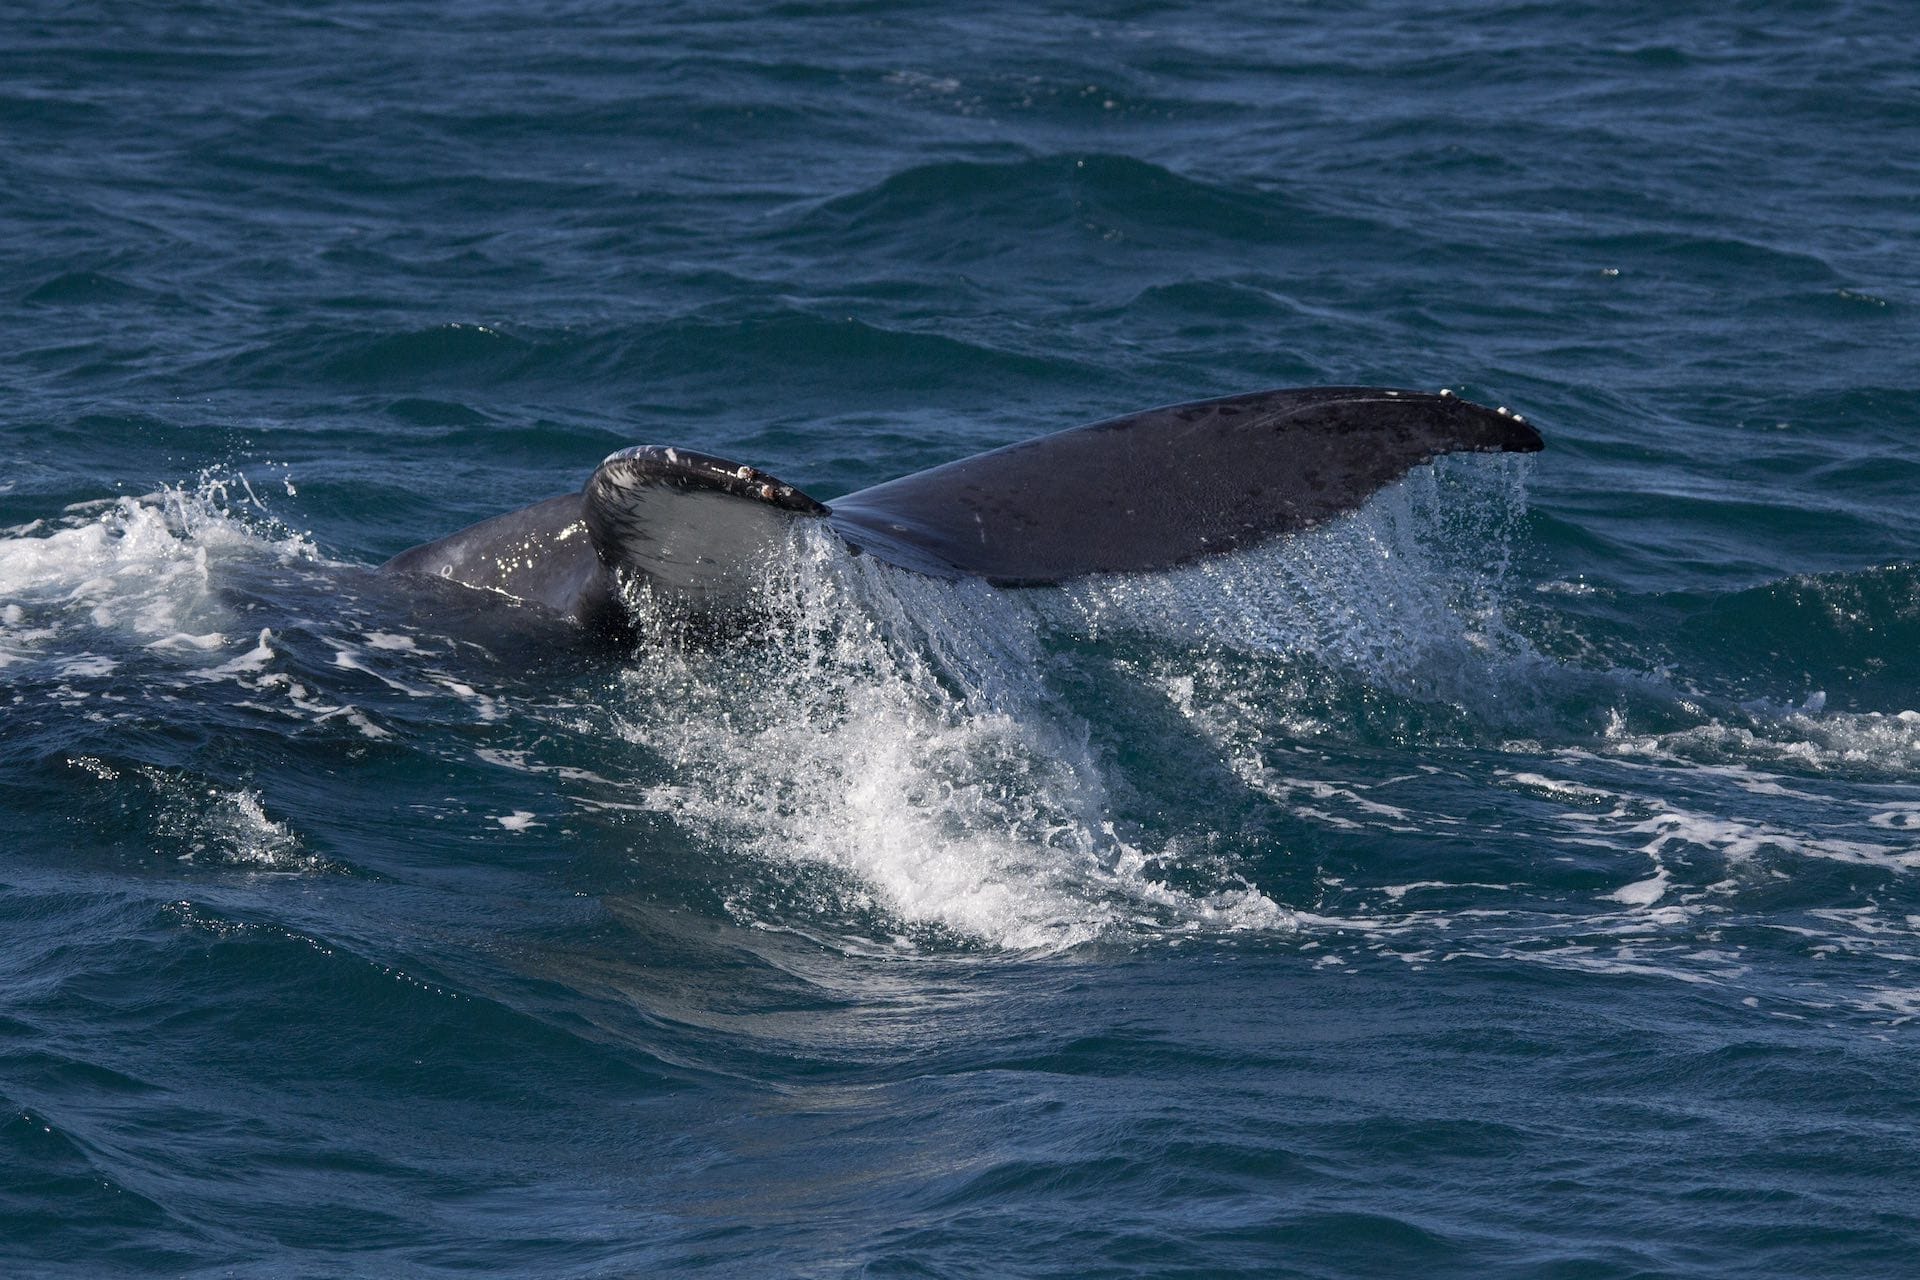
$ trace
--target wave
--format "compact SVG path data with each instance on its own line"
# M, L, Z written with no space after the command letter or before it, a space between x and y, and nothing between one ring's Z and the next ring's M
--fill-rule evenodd
M1124 155L1095 153L1027 157L1010 161L955 160L911 166L866 189L826 200L796 221L784 235L793 242L816 246L829 243L849 255L902 254L919 261L953 265L1009 254L1035 256L1057 242L1127 244L1132 252L1186 252L1201 244L1227 243L1244 252L1249 246L1296 247L1304 242L1379 238L1381 229L1360 219L1326 213L1279 191L1242 188L1180 174L1159 164Z
M518 388L527 391L636 380L667 392L675 386L707 386L744 366L761 368L760 382L780 387L784 395L807 392L888 403L902 400L902 387L913 387L910 403L923 403L938 389L1042 382L1072 370L1072 361L1002 349L958 336L770 303L669 317L638 324L520 331L464 321L395 330L355 324L306 324L195 369L196 379L228 385L282 388L290 381L353 391L401 393L400 400L464 399L486 389ZM736 402L727 411L735 418L748 412Z

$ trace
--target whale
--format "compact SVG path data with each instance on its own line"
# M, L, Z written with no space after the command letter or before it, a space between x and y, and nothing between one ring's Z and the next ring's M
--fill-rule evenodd
M1519 414L1441 392L1353 385L1273 389L1164 406L1047 434L900 477L824 502L756 467L693 450L659 445L625 447L601 461L579 491L547 498L402 552L381 566L383 573L427 575L554 614L597 634L620 636L629 630L631 592L643 591L667 614L722 627L762 610L768 565L804 521L830 531L848 550L913 573L950 580L976 578L1007 589L1056 585L1094 574L1153 573L1313 527L1357 508L1415 468L1455 452L1536 452L1544 446L1540 433Z

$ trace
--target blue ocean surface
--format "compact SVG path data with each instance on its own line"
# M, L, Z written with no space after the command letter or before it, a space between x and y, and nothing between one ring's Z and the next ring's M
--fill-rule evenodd
M1875 0L1713 4L1372 0L1352 6L779 2L21 1L0 12L0 1274L27 1276L1582 1277L1914 1276L1920 1256L1920 55L1908 6ZM372 572L398 550L578 484L614 448L670 443L758 465L824 498L1047 431L1171 401L1320 382L1448 389L1537 423L1545 453L1445 458L1322 528L1177 570L1022 591L917 578L810 540L771 583L772 635L596 651L559 623Z

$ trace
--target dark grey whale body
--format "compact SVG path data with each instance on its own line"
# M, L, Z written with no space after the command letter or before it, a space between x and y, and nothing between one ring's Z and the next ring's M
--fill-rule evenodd
M850 549L906 569L943 578L978 577L1002 586L1040 586L1092 574L1163 569L1317 524L1358 507L1373 493L1445 452L1537 452L1542 438L1518 416L1441 393L1366 387L1320 387L1273 390L1169 406L1034 438L855 492L826 505L764 472L708 455L655 445L624 449L605 459L579 491L484 521L396 556L382 569L433 575L544 607L599 631L625 625L618 585L630 579L689 617L721 620L753 611L767 557L798 520L822 520Z

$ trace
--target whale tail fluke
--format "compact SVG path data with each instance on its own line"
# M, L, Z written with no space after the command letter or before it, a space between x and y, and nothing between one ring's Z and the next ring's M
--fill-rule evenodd
M1314 525L1358 507L1373 493L1440 454L1459 451L1537 452L1542 438L1517 415L1468 402L1451 394L1367 387L1317 387L1267 391L1169 406L1047 435L874 486L834 501L829 523L847 542L884 560L924 572L979 576L1002 585L1045 585L1093 573L1153 571Z
M855 551L916 572L951 578L974 576L1005 586L1041 586L1095 573L1156 571L1317 524L1354 509L1415 466L1451 451L1536 452L1542 438L1518 416L1442 393L1366 387L1319 387L1269 391L1169 406L1048 435L872 486L825 505L763 471L708 455L660 446L626 448L606 458L581 491L500 516L396 556L386 568L434 575L548 607L596 627L619 615L618 581L640 580L676 613L712 621L761 611L769 563L798 520L821 519Z
M1169 406L1048 435L916 473L845 496L829 507L764 472L709 455L656 446L625 449L606 460L585 486L584 517L603 564L641 576L657 594L691 613L718 617L756 608L767 556L795 518L822 517L854 549L900 567L943 577L979 576L1004 586L1046 585L1093 573L1154 571L1314 525L1354 509L1415 466L1452 451L1534 452L1542 447L1540 435L1519 416L1440 393L1369 387L1320 387L1268 391Z
M760 609L768 559L784 541L794 520L826 516L828 508L796 488L754 468L709 455L665 446L638 446L613 453L589 477L582 496L582 517L601 564L621 575L640 581L676 612L704 619L724 619Z

